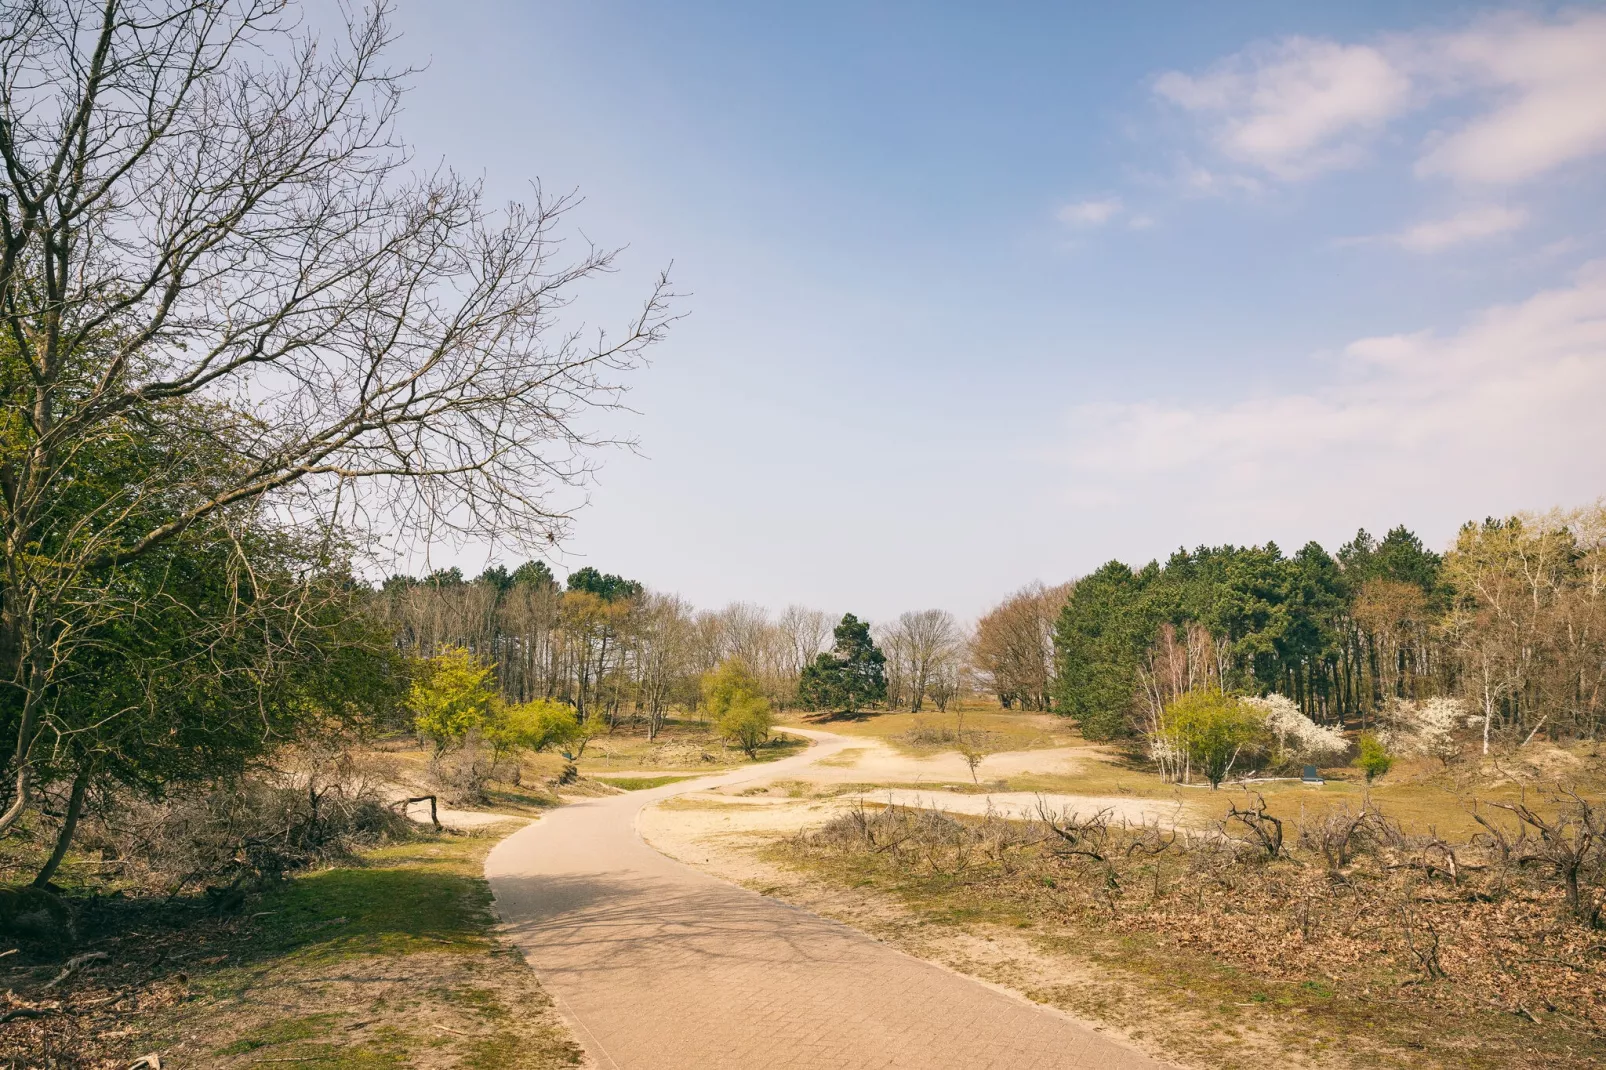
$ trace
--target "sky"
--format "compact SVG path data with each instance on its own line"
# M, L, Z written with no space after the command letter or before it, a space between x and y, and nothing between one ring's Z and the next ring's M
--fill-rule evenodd
M1606 4L1175 2L1092 4L485 2L450 4L397 0L395 62L416 65L399 130L419 155L482 179L495 198L527 198L531 182L583 194L573 232L623 250L618 268L571 310L592 325L619 322L670 265L683 318L629 382L628 413L596 414L598 432L635 438L637 450L608 450L554 567L614 571L703 605L797 603L879 619L934 605L971 618L1028 581L1063 582L1115 558L1138 564L1183 546L1276 542L1287 551L1404 524L1443 549L1464 520L1594 501L1606 484ZM420 546L410 566L517 561L516 549Z

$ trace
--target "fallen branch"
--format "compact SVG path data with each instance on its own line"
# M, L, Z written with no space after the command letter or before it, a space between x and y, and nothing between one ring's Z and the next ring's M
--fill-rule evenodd
M43 990L47 991L54 988L66 980L80 968L90 962L108 959L108 953L101 951L83 953L70 959L69 959L61 972L52 980L43 986Z
M443 828L438 818L437 805L437 796L433 795L422 796L409 798L400 801L392 806L399 806L404 814L407 807L415 803L427 801L430 805L430 816L432 824L438 832Z
M11 1021L21 1019L35 1019L44 1017L48 1015L56 1015L69 1013L59 1008L17 1008L0 1015L0 1024L5 1024Z

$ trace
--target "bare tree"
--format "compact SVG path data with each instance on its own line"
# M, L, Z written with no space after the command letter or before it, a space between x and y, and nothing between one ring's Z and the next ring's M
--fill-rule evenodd
M738 658L754 672L763 675L771 658L770 627L768 612L764 607L752 603L738 602L726 606L719 614L721 624L725 656Z
M446 170L416 176L392 126L404 73L382 65L392 34L385 4L351 15L340 40L316 41L282 0L39 0L0 11L0 334L4 339L5 454L0 469L4 604L0 622L0 669L15 699L4 763L13 784L0 831L27 811L40 740L68 730L52 691L87 625L130 612L106 597L111 576L199 525L226 533L242 508L330 528L354 520L399 538L485 532L527 543L557 539L567 519L552 492L586 477L592 440L577 420L590 407L617 403L616 373L634 366L669 324L664 278L617 336L563 323L577 285L615 266L612 250L561 248L560 228L574 201L535 190L530 202L491 211L478 186ZM71 513L62 508L86 468L132 433L151 443L139 474Z
M642 608L637 659L640 701L646 715L649 740L655 739L662 728L670 703L679 691L689 691L688 681L694 678L690 670L693 657L693 626L690 608L680 596L648 593Z
M888 643L884 645L889 661L889 669L896 660L904 685L904 694L911 711L919 712L931 692L933 683L948 664L959 661L962 649L962 633L951 613L938 609L903 613L889 632Z
M1016 705L1029 710L1048 710L1051 705L1054 681L1053 630L1056 619L1070 595L1071 583L1048 588L1038 581L1016 592L978 621L971 653L977 667L1005 707Z
M785 644L785 670L794 687L804 668L815 660L818 655L829 648L833 626L831 617L825 612L794 604L787 607L778 618L777 627Z

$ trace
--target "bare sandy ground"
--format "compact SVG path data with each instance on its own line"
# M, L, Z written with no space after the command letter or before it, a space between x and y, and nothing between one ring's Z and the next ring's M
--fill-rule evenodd
M808 767L796 775L815 782L947 783L971 780L971 770L957 751L946 751L927 757L917 757L906 754L879 740L853 737L835 757ZM1035 774L1054 775L1076 775L1090 758L1084 748L1063 747L994 753L986 756L979 767L979 775L990 778Z
M470 830L503 823L518 824L528 823L529 818L486 812L437 807L437 817L443 827L460 830ZM427 801L408 804L403 811L408 818L419 824L428 824L430 820L430 807Z
M783 779L780 775L766 777L760 767L741 786L679 795L641 812L637 829L651 843L678 859L697 842L720 836L769 837L818 827L847 808L865 804L910 806L978 816L991 812L1007 818L1030 818L1043 809L1054 815L1074 814L1085 818L1106 810L1113 820L1169 826L1189 823L1190 809L1180 801L1115 796L1024 792L958 792L937 787L971 779L969 767L956 751L925 757L909 756L878 740L851 738L804 730L786 729L838 744L831 752L785 770L784 781L795 798L755 797L754 793L767 782ZM1067 747L991 754L982 763L987 778L1029 775L1074 776L1099 759L1084 748ZM887 784L871 790L811 798L810 788L828 794L833 785Z

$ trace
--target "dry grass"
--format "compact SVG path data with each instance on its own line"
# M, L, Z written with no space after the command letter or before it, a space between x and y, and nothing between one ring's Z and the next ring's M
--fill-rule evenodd
M945 714L929 708L917 714L904 711L865 711L851 719L822 719L793 710L786 722L806 727L819 727L838 734L880 740L907 754L920 757L954 749L953 733L959 725L958 711L953 707ZM979 749L987 753L1030 750L1079 744L1082 738L1063 719L1054 715L1001 710L997 705L970 704L963 711L963 727L967 735L978 733Z

